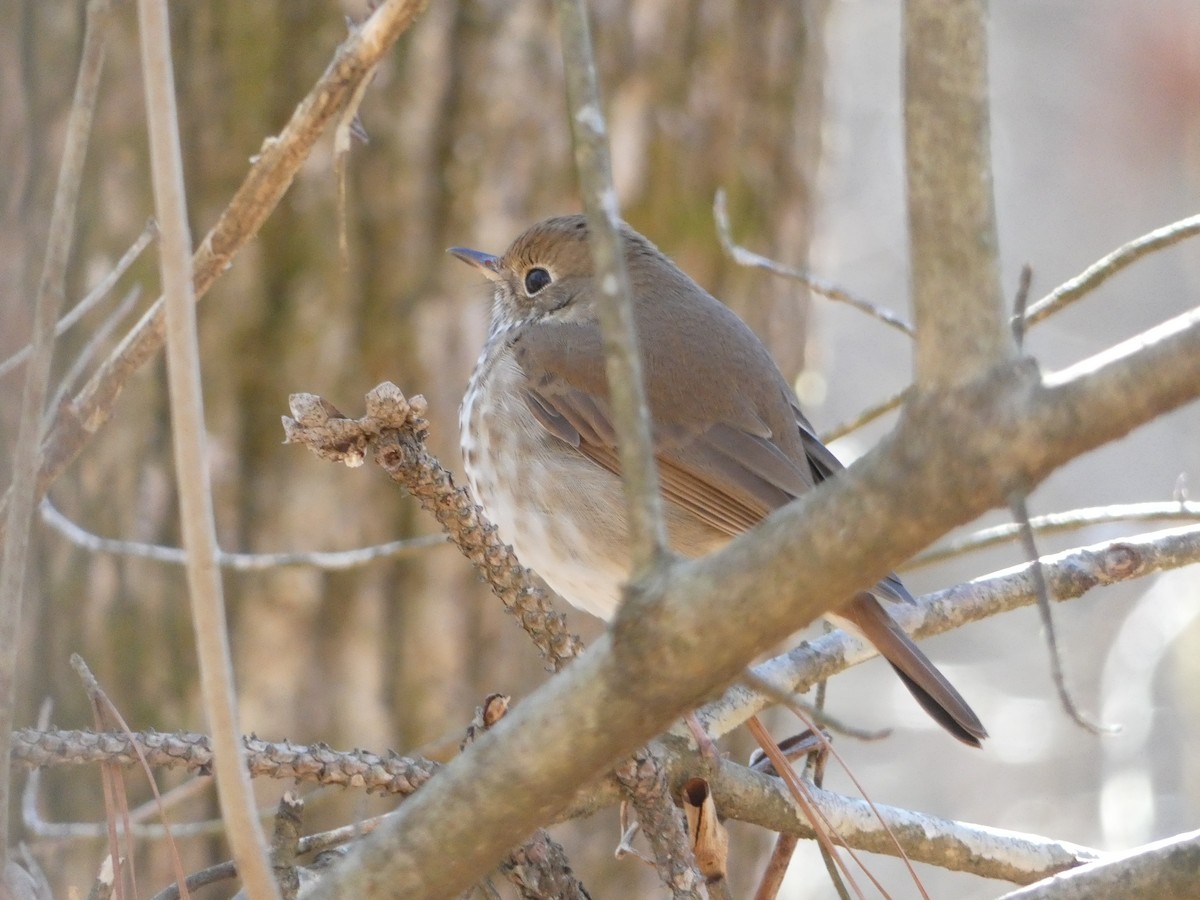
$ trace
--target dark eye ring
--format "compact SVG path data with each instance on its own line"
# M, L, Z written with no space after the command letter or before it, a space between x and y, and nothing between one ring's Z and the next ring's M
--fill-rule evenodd
M536 267L527 271L524 280L524 285L526 293L531 297L536 294L552 282L551 274L544 268Z

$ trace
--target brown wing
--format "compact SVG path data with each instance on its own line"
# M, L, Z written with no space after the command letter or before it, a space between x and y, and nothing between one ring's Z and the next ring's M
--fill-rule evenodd
M759 414L748 405L737 408L722 421L692 414L679 405L652 402L653 432L663 496L721 532L733 537L812 486L813 474L789 458ZM528 380L522 394L531 412L545 429L615 475L620 470L604 372L604 360L597 326L571 323L540 327L521 336L515 344L516 357Z

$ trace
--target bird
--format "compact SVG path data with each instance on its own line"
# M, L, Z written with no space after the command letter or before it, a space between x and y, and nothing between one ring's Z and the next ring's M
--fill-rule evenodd
M546 218L523 231L501 256L458 246L448 251L483 275L493 288L490 327L460 406L459 425L465 470L474 496L521 561L571 604L606 621L616 614L630 567L626 511L609 396L587 219L579 214ZM844 469L815 433L791 388L761 340L732 310L714 298L641 234L622 222L619 229L629 281L669 547L683 557L697 558L720 547L774 511ZM862 635L888 661L922 708L954 738L977 748L988 734L972 708L889 614L883 604L915 602L894 573L836 610L829 619Z

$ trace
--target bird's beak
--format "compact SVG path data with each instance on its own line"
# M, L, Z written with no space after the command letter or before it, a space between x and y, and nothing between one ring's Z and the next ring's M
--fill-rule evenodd
M500 273L500 259L492 255L473 249L458 247L448 248L449 253L472 266L478 270L491 281L499 281L503 278Z

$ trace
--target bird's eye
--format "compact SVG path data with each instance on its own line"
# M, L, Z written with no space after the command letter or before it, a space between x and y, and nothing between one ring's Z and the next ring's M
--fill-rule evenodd
M545 287L550 284L552 280L550 274L546 269L539 267L535 267L530 269L526 274L524 280L524 285L526 293L530 296L535 295Z

